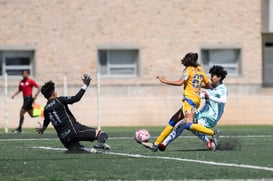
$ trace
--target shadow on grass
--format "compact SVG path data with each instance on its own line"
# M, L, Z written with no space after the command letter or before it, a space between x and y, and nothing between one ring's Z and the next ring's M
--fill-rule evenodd
M241 144L238 138L234 139L236 138L226 138L221 140L220 141L220 142L218 146L217 145L217 150L224 151L237 150L241 150Z
M221 139L219 145L217 147L216 151L228 151L237 150L241 150L241 144L239 140L237 139L239 138L234 139L236 138L223 138L225 139ZM181 149L177 150L173 150L171 151L178 152L190 152L194 151L198 152L203 151L210 151L207 149Z

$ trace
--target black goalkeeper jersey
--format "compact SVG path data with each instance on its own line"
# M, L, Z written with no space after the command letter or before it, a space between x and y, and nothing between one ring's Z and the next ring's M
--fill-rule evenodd
M68 106L70 104L72 104L79 101L82 97L84 95L85 91L84 89L80 89L80 91L74 96L62 97L58 97L55 99L49 100L46 105L44 109L44 126L47 127L50 121L56 130L58 135L61 140L66 140L77 133L77 128L79 124L71 112Z

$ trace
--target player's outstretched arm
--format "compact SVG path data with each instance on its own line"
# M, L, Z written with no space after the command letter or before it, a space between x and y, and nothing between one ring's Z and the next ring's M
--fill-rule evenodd
M156 78L160 80L161 83L164 83L170 85L178 86L182 86L184 83L184 79L180 79L176 81L168 80L164 79L164 77L162 76L157 76Z
M61 100L62 101L68 104L72 104L76 102L80 101L80 100L84 94L92 79L90 75L86 74L82 74L84 75L81 77L83 84L83 85L76 95L69 97L64 97L60 98Z
M15 99L13 98L21 92L21 91L19 88L11 97L13 99Z

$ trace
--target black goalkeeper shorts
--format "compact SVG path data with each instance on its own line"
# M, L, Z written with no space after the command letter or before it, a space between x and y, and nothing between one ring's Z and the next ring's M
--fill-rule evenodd
M22 99L24 99L23 102L22 109L26 110L27 111L32 109L32 107L33 101L34 101L32 96L26 96Z
M79 148L82 147L79 142L82 141L89 141L94 142L92 141L96 140L96 129L77 123L78 124L74 124L74 128L76 131L78 133L74 134L74 133L69 135L69 136L64 138L60 138L61 141L66 148L70 150L74 150ZM72 129L74 129L72 128L70 128L68 129L72 132L75 132L71 130Z

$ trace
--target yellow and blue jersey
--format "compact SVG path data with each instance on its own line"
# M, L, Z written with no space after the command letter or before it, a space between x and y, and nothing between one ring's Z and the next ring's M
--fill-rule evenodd
M200 94L201 86L202 82L206 84L209 83L209 80L204 70L201 66L193 67L194 66L190 66L185 68L183 73L182 78L184 81L184 96L183 100L184 104L183 108L183 112L185 112L198 109L200 105Z

